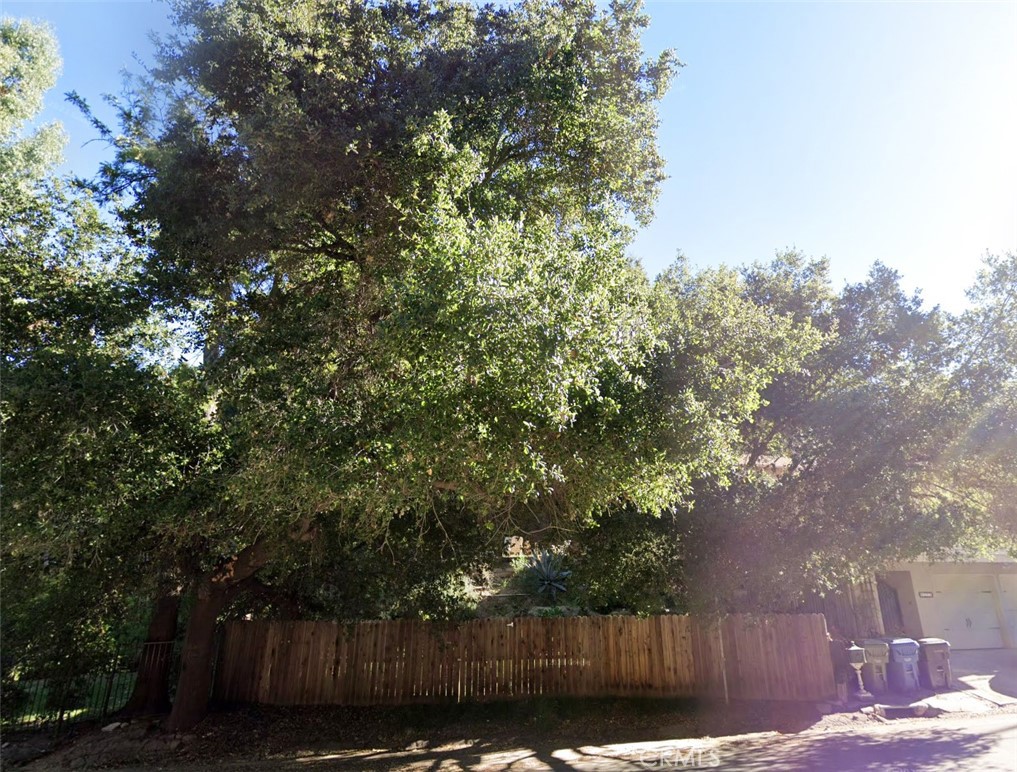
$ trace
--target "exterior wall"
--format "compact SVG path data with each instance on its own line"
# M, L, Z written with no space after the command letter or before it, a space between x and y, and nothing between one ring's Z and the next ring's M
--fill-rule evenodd
M997 560L957 562L901 564L883 575L884 580L897 590L907 634L911 637L926 636L953 637L956 648L972 648L1017 647L1017 561Z
M907 637L916 639L924 636L921 619L918 609L917 598L912 579L911 571L891 571L882 575L883 580L895 589L898 596L904 629L903 634ZM899 631L887 630L888 634L894 634Z

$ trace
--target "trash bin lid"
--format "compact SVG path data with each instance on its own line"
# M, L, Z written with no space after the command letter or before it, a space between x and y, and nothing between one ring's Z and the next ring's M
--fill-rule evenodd
M889 646L886 641L878 639L866 639L861 641L861 645L865 650L868 658L878 660L886 660L889 656Z
M939 638L932 637L930 638L922 638L918 639L919 645L924 648L927 647L931 648L936 647L936 648L941 647L950 648L950 644L947 640Z
M906 638L885 638L883 639L887 644L891 652L895 654L906 656L917 654L920 648L918 643L914 639Z

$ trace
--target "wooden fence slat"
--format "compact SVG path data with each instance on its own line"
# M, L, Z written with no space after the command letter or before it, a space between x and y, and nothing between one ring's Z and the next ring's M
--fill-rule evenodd
M635 651L636 675L634 681L636 689L635 693L640 696L645 696L649 688L649 663L647 647L649 642L648 627L648 620L643 618L637 618L631 621L635 634Z
M608 694L606 675L607 661L607 653L604 647L604 630L605 618L597 617L590 620L592 628L591 635L593 673L591 675L591 688L593 694Z
M457 701L455 676L460 664L457 657L458 645L458 638L462 633L461 628L449 626L444 629L442 641L442 665L444 690L443 694L446 701ZM471 634L477 635L474 629Z
M364 688L365 679L362 670L363 665L361 657L361 650L363 645L362 638L365 633L362 625L358 624L349 626L348 632L347 645L345 653L347 666L345 674L346 684L346 696L344 705L356 705L361 704L361 693Z
M514 620L515 653L514 654L516 675L516 696L522 698L528 697L530 693L529 682L529 670L530 660L528 654L528 642L526 625L527 620L521 618Z
M335 686L337 704L346 705L352 704L352 691L357 680L351 673L350 651L351 647L351 639L354 633L353 629L348 625L338 625L336 644L337 680Z
M458 640L462 653L460 661L460 673L458 701L462 702L471 700L473 696L473 685L474 655L472 637L472 629L467 625L458 631L459 638Z
M352 699L350 704L357 705L367 704L367 695L370 685L370 677L369 646L370 628L367 623L355 625L350 650L350 673L353 678L352 685Z
M441 694L439 629L435 627L429 627L427 631L427 660L428 664L427 671L424 675L427 684L426 691L429 703L440 701Z
M255 672L256 681L257 685L254 690L254 701L263 703L268 702L268 694L269 680L271 676L273 643L278 626L271 626L261 623L263 633L259 660L261 660L260 666Z
M484 621L485 630L486 676L485 681L486 699L491 700L496 699L497 695L499 652L499 642L497 626L497 620L489 619Z
M517 648L515 654L517 674L517 682L518 688L517 697L526 698L531 694L530 681L530 670L532 661L530 657L528 633L528 618L519 618L514 621Z
M485 626L482 620L476 620L470 624L474 664L474 701L483 701L485 697L485 668L486 658L484 649L485 645Z
M652 665L651 671L652 673L651 688L653 696L666 696L670 690L670 680L667 663L665 662L664 647L665 626L666 618L657 616L649 619L649 632L650 636L649 649Z
M668 615L660 618L663 632L661 643L663 651L662 655L665 665L665 671L667 679L667 690L664 696L673 697L684 696L682 688L681 656L682 652L681 624L682 618L674 615Z
M641 690L641 638L638 619L627 617L622 619L625 632L626 647L624 651L626 662L628 666L627 676L625 680L626 693L632 696L638 696Z
M579 696L593 696L596 692L594 682L595 675L594 650L594 621L592 617L580 618L577 653L582 668L578 692Z
M545 627L546 633L548 673L547 690L549 694L556 695L560 693L561 687L560 646L560 634L559 629L562 619L551 617Z
M620 652L621 662L623 666L622 671L621 686L623 694L630 696L635 692L638 681L638 653L636 637L636 630L631 617L618 617L621 646Z
M531 618L525 618L521 620L525 635L525 646L523 654L523 662L526 669L526 694L532 696L539 695L539 684L538 669L539 665L538 654L539 649L536 645L535 636L535 620Z
M798 699L804 699L808 691L808 682L811 678L812 670L811 656L802 647L802 636L805 631L805 626L800 618L796 617L791 622L795 628L794 640L797 656L796 669L792 675L792 695Z
M505 619L497 618L498 656L497 695L499 699L505 699L511 696L511 661L509 657L511 629Z
M521 619L513 619L511 623L509 638L511 648L510 655L512 662L512 673L511 677L513 698L519 699L525 696L523 669L523 635L521 631Z
M640 636L639 644L640 648L640 693L644 696L650 696L654 689L654 676L652 654L651 650L652 646L651 632L652 620L645 618L637 619Z
M370 704L378 704L382 702L383 682L382 664L383 660L383 630L381 622L373 621L370 623L371 633L371 645L370 649L371 665L371 688L368 698Z
M618 693L618 679L617 672L620 654L617 649L616 640L618 619L614 617L607 617L603 621L601 644L603 652L604 678L603 690L605 694L613 695Z
M604 641L606 662L607 690L609 694L619 694L622 675L622 670L624 654L620 646L620 618L611 616L606 620Z

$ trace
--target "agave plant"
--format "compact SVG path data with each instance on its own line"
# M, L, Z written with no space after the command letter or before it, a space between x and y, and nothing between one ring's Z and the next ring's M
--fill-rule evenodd
M551 602L555 602L558 593L564 593L566 589L565 580L571 575L571 571L562 569L560 557L553 554L546 550L540 550L539 552L530 556L528 570L535 576L538 582L538 592L550 594Z

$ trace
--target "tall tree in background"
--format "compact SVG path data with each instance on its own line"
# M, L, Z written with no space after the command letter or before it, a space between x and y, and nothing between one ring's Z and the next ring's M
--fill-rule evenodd
M784 282L783 270L772 266L744 276L729 268L694 271L682 258L654 283L650 307L662 342L643 375L649 386L629 408L637 416L630 437L647 444L647 459L657 453L669 457L696 459L674 474L683 483L682 496L656 518L624 506L607 509L571 536L570 558L576 597L595 609L622 607L657 612L687 607L703 598L699 587L713 587L714 581L697 581L710 570L709 555L701 555L702 540L689 533L689 508L698 517L702 490L725 491L742 478L746 459L742 432L764 408L763 396L783 381L809 377L802 369L828 339L824 320L754 290L761 278L776 284ZM728 514L722 510L712 513L717 521L706 526L708 533L727 527ZM805 297L806 288L787 286L787 299Z
M186 367L172 373L159 363L169 340L139 289L140 256L83 192L54 175L64 137L57 125L26 131L60 65L52 36L39 26L5 20L0 27L0 250L0 294L3 298L0 338L2 393L4 504L3 553L4 649L25 667L84 661L116 643L115 630L124 624L139 594L151 593L175 571L160 547L159 524L173 521L183 480L190 480L214 446Z
M968 291L969 309L951 322L950 337L954 347L948 385L948 398L953 402L958 419L937 460L941 478L937 481L938 495L945 497L958 509L966 509L970 518L980 526L972 535L972 547L1005 547L1017 554L1017 255L1009 253L1004 255L987 255L974 286Z
M984 333L999 344L1005 336L1003 297L1013 295L1003 279L990 291L987 273L979 293L989 301L954 321L901 291L897 274L877 263L866 281L846 287L839 295L830 291L824 265L789 253L768 267L758 266L746 271L751 297L812 321L828 338L799 372L782 375L764 392L764 403L744 429L746 470L729 489L703 489L688 519L689 561L701 576L711 576L710 590L699 600L710 605L719 597L730 607L770 608L792 604L808 589L830 589L898 561L1013 544L1012 518L1008 527L999 494L1013 483L1013 470L1004 463L1012 457L1012 413L1006 413L1013 382L1012 356L1003 345L984 353L972 340ZM1001 262L990 262L998 276Z

